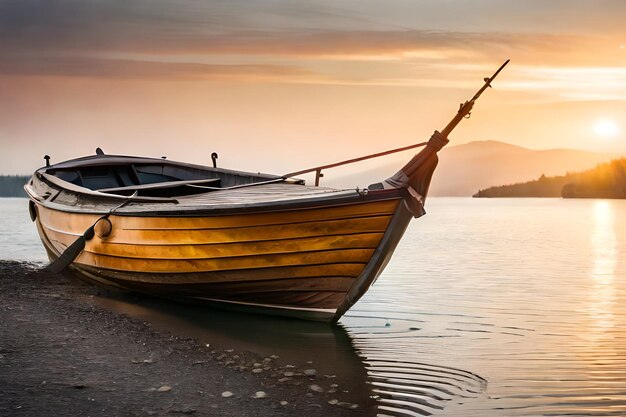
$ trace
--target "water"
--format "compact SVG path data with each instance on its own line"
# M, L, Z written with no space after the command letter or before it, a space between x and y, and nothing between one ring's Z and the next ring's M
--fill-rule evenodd
M45 251L37 234L35 226L31 221L28 209L28 200L24 198L0 198L0 259L7 259L27 261L46 262L47 258Z
M353 374L366 380L379 415L411 416L422 415L469 416L626 416L626 201L603 200L431 198L427 203L428 215L412 222L387 269L362 300L340 321L345 330L303 325L293 321L261 321L276 332L254 336L256 325L237 329L190 319L204 312L191 308L136 299L134 315L208 342L222 335L230 343L245 342L250 350L282 350L289 360L316 355L293 346L293 337L300 337L304 345L313 345L327 367L360 366L367 372ZM26 200L0 200L3 221L0 225L0 257L40 260L45 256L27 214ZM238 316L227 315L217 321L242 322ZM360 355L363 364L348 361L351 352ZM344 369L344 378L352 374Z
M413 223L385 274L344 321L354 338L356 346L369 361L368 368L374 382L393 380L400 370L385 371L385 360L396 358L404 363L453 368L471 372L485 379L486 387L475 379L465 376L456 384L461 392L430 403L444 408L442 414L460 416L569 415L626 415L626 306L625 302L626 252L626 201L538 199L508 200L432 199L429 203L429 215ZM413 394L422 400L428 400L442 378L430 376L422 378L414 376L397 379L381 396L385 405L395 409L394 402L408 398L399 394ZM433 412L437 409L414 402L411 411ZM423 391L412 390L417 386L428 388Z

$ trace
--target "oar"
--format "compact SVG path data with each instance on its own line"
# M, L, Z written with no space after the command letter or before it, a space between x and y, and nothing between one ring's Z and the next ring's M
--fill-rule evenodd
M93 239L95 232L95 227L100 220L107 219L115 211L121 208L130 202L134 198L137 196L138 192L136 191L119 205L113 208L105 215L101 217L92 225L74 242L68 247L65 250L59 257L47 266L47 270L53 273L60 273L72 263L84 249L87 241Z
M50 264L48 265L47 270L53 273L59 273L72 263L84 249L87 241L91 240L95 234L95 226L99 220L108 217L108 215L100 218L91 226L74 242L55 260Z

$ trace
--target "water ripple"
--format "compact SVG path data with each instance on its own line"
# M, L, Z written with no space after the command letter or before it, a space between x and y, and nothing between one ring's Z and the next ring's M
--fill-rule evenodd
M393 259L376 284L342 321L353 339L353 344L364 361L380 416L448 415L457 417L568 416L626 416L626 239L626 201L580 200L475 200L447 199L430 199L429 215L411 224Z

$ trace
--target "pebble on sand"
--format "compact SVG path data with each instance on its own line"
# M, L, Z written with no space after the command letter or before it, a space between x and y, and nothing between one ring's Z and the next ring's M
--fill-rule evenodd
M314 384L312 386L311 384L309 388L313 391L318 392L324 392L324 390L321 386Z
M259 399L268 397L267 396L267 394L263 391L257 391L254 396L254 398Z
M307 376L316 376L317 373L315 369L306 369L305 371L304 369L304 374Z
M167 385L163 385L156 390L159 392L166 392L171 391L172 387Z
M284 400L282 401L280 401L280 405L284 406L288 404L288 402Z
M232 392L228 391L223 391L225 392L222 392L221 396L224 398L228 398L233 396L234 394Z

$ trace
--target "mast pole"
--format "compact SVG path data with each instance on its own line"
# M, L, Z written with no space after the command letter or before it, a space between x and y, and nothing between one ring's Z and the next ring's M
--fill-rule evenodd
M446 138L460 122L464 118L470 117L469 116L474 104L484 91L489 87L491 87L491 83L508 63L510 62L510 59L506 60L492 76L484 79L485 83L477 92L472 98L464 103L462 103L457 113L444 129L440 133Z

